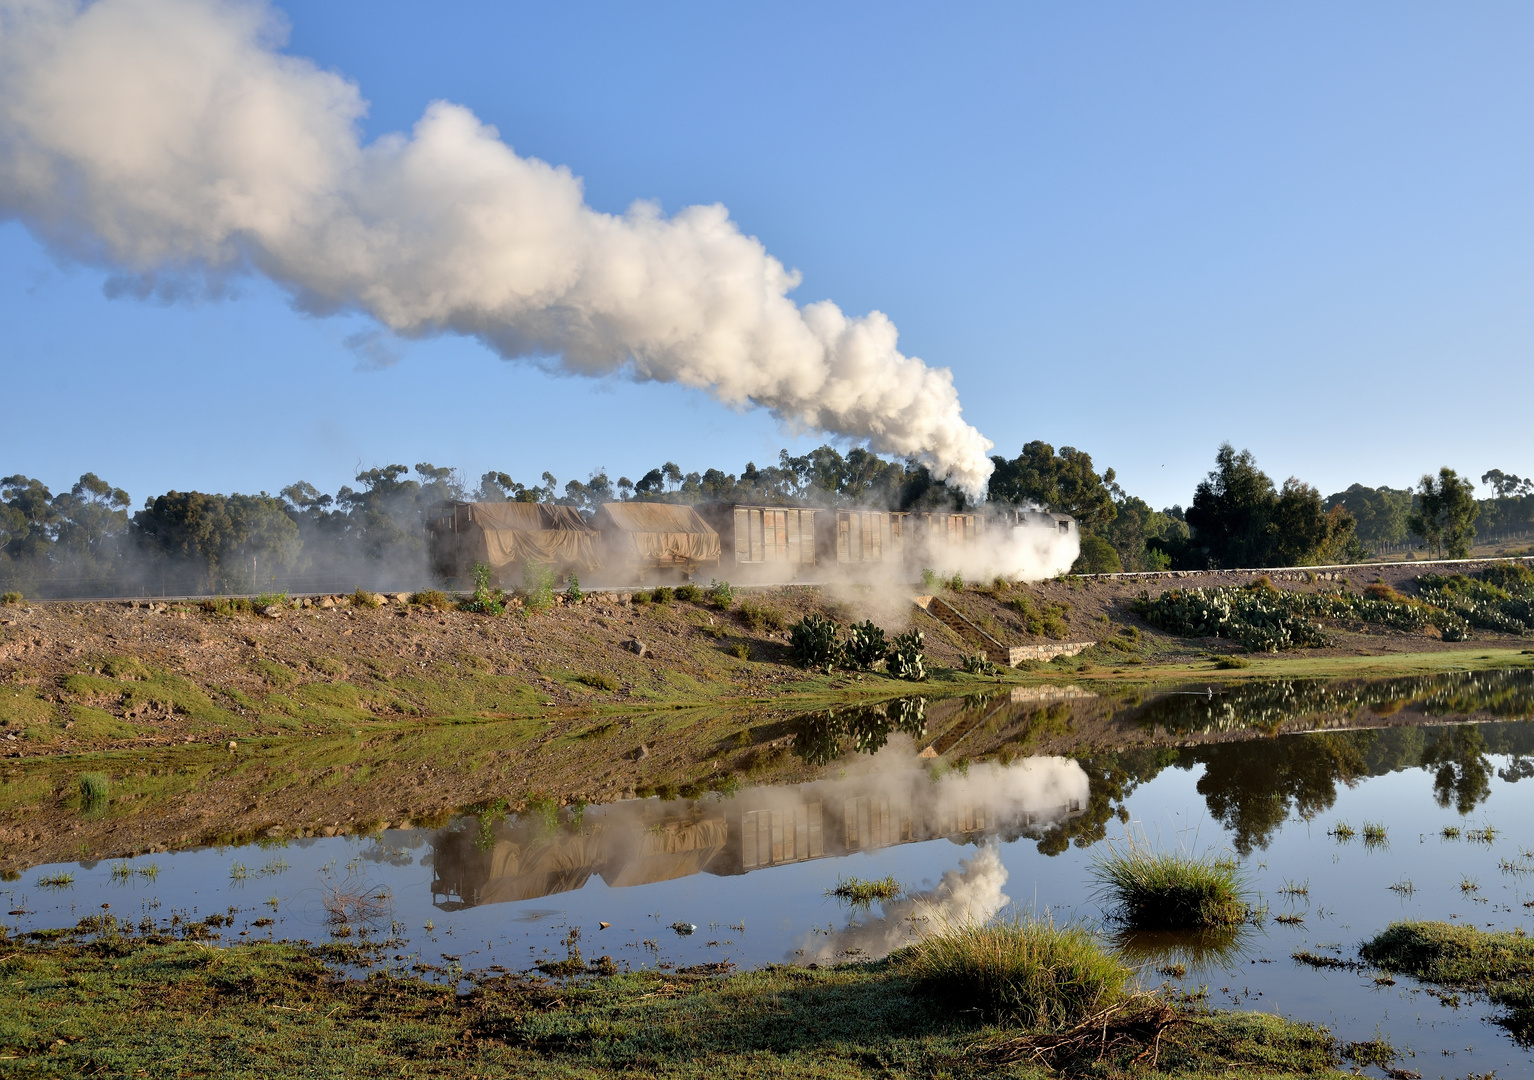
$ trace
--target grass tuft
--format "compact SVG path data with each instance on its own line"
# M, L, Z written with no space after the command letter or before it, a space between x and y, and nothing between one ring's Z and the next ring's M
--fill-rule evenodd
M1345 843L1356 837L1356 831L1347 821L1340 821L1335 824L1331 830L1328 830L1328 835L1332 836L1338 843Z
M1388 840L1387 829L1385 824L1365 821L1362 828L1362 835L1365 846L1370 849L1387 845Z
M1240 925L1251 913L1248 890L1236 862L1210 854L1196 856L1183 852L1157 852L1131 838L1124 847L1108 843L1106 852L1095 860L1089 872L1098 884L1099 895L1122 923L1138 929L1193 929Z
M1034 1029L1062 1029L1122 998L1131 976L1131 968L1084 927L1025 918L984 925L972 924L952 928L904 949L893 958L921 991L942 1001L956 1011L975 1011L989 1018L1012 1020Z
M826 896L836 898L857 907L866 907L877 901L893 900L901 894L903 888L892 875L881 879L869 880L853 877L840 879L835 887L826 892Z
M98 807L105 803L110 793L110 780L106 775L98 772L88 772L80 775L79 780L79 786L82 804L88 808Z

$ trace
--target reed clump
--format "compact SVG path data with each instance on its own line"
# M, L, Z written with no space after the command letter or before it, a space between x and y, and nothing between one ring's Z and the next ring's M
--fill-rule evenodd
M1131 968L1085 927L1073 925L1058 926L1047 920L1019 918L987 924L969 924L952 927L903 950L894 959L919 989L962 1011L979 1012L988 1018L1014 1021L1035 1030L1059 1030L1122 999L1131 978Z
M1090 872L1097 883L1099 895L1120 922L1137 929L1200 929L1240 925L1251 915L1247 886L1235 861L1208 854L1199 856L1183 852L1153 851L1148 845L1131 841L1125 846L1108 845L1107 852L1095 860Z

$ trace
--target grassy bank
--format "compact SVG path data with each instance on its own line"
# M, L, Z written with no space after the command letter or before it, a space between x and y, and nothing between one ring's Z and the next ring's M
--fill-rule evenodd
M1341 1049L1325 1031L1260 1013L1210 1012L1191 1003L1144 999L1083 1039L990 1024L917 990L897 961L817 970L778 967L746 973L642 972L560 981L504 976L479 981L464 993L395 972L348 980L333 973L321 949L272 942L222 948L207 943L68 934L57 942L6 941L0 958L0 1075L60 1076L202 1075L224 1077L741 1077L1080 1077L1335 1076Z
M1395 922L1361 947L1362 958L1386 970L1406 974L1435 984L1485 996L1492 1002L1509 1010L1502 1021L1524 1039L1534 1033L1534 941L1519 928L1511 932L1488 932L1470 926L1428 921Z

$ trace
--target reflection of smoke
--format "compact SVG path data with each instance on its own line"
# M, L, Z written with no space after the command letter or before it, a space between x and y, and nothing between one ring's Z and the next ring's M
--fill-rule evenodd
M860 924L856 922L822 937L814 935L802 947L802 959L829 963L853 957L876 959L946 927L989 921L1010 899L1001 892L1009 874L999 857L998 848L993 842L979 849L970 859L961 861L959 868L947 871L935 888L884 904L882 916Z
M18 217L60 252L117 270L114 292L173 299L188 292L218 292L223 278L251 270L269 276L309 311L362 310L403 337L449 332L476 336L506 357L554 360L569 373L597 376L627 370L636 378L703 388L727 405L765 407L787 424L866 440L876 453L918 457L974 495L984 493L992 443L964 421L950 372L899 352L895 325L882 312L850 317L828 300L800 307L787 297L800 281L718 205L687 208L667 219L654 204L639 202L619 217L586 206L581 181L567 169L520 156L466 108L440 101L429 106L412 131L362 144L357 128L366 106L354 84L280 51L281 17L260 3L196 0L0 0L0 215ZM363 352L364 363L388 363L390 352L383 348Z

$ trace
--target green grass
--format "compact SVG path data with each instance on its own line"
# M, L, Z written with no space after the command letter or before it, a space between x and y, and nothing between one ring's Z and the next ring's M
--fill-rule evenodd
M105 774L98 772L87 772L80 775L79 780L79 788L82 805L89 808L102 805L108 799L111 787L110 780Z
M1097 884L1099 898L1124 925L1138 929L1198 929L1239 925L1249 917L1248 889L1236 862L1209 854L1197 856L1184 852L1154 852L1147 844L1131 839L1123 845L1106 844L1106 851L1095 859L1089 872Z
M919 989L954 1011L972 1012L992 1020L1011 1021L1033 1029L1056 1030L1067 1027L1122 999L1133 975L1129 966L1084 926L1058 926L1045 920L1025 919L958 926L909 947L891 958Z
M835 887L827 891L826 895L846 902L854 906L866 907L877 901L894 900L904 890L892 875L878 880L868 880L855 877L840 879Z
M38 887L50 889L63 889L72 887L74 880L72 872L63 872L39 877L36 883Z
M261 942L233 947L124 934L122 924L96 917L93 933L68 933L60 943L11 940L0 959L0 1070L31 1077L215 1075L233 1080L299 1077L467 1077L538 1080L667 1076L668 1080L762 1080L785 1077L845 1080L996 1076L1035 1080L1058 1074L1018 1048L1030 1031L1015 1025L992 1026L917 987L902 961L809 970L781 965L723 977L685 970L532 981L515 975L478 980L464 993L390 969L362 979L338 977L327 960L368 964L367 954L354 949ZM1157 1070L1146 1070L1153 1034L1117 1030L1101 1052L1094 1029L1082 1070L1096 1077L1335 1076L1342 1048L1323 1030L1262 1013L1210 1012L1183 1004L1156 1040Z
M1366 847L1371 849L1384 846L1388 843L1388 829L1383 823L1367 822L1363 823L1362 832L1363 841Z
M1534 1033L1534 941L1519 928L1509 932L1488 932L1469 926L1438 922L1409 920L1393 923L1360 947L1361 958L1389 972L1403 973L1438 985L1483 993L1493 1002L1510 1010L1502 1022L1525 1037Z

